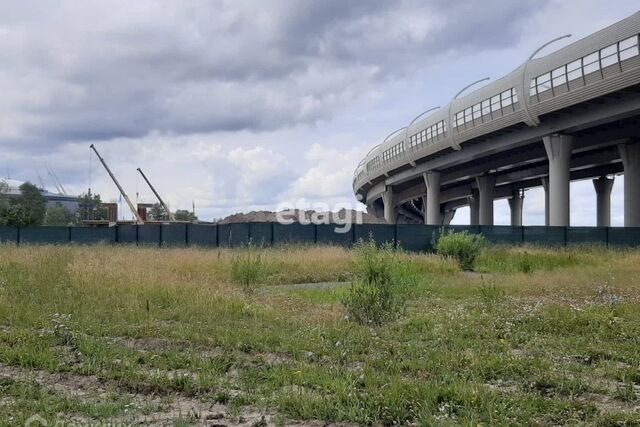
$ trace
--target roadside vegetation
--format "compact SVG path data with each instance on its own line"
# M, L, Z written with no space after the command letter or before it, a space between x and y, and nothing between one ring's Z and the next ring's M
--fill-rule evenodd
M21 425L35 413L52 424L58 420L81 422L141 422L170 425L282 425L292 423L320 426L330 422L345 425L514 425L529 424L638 425L640 403L640 251L597 248L485 247L475 258L472 272L465 271L455 257L408 253L363 242L354 248L316 247L245 248L220 250L117 247L0 246L0 425Z

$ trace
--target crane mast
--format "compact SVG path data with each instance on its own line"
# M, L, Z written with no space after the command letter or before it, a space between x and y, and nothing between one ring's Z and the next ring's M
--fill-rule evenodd
M143 220L138 213L134 206L114 175L109 168L103 158L102 158L93 144L91 144L90 147L95 153L98 158L113 181L128 205L128 206L136 219L137 224L144 224Z
M175 220L173 215L166 204L153 186L148 179L141 169L142 168L137 168L137 170L141 175L156 197L164 209L168 216L171 221Z

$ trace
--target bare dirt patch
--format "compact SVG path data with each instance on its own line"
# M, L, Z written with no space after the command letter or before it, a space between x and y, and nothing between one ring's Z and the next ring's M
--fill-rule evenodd
M131 414L121 416L110 422L131 423L146 425L173 425L176 420L181 419L187 420L198 425L210 425L214 424L232 426L274 425L274 413L262 411L252 408L246 408L236 413L230 413L228 408L224 405L210 403L176 394L166 397L129 393L118 390L114 384L101 381L96 376L84 376L68 373L51 373L39 370L29 370L22 368L0 364L0 378L33 382L51 392L73 398L77 398L88 403L103 401L111 393L116 392L122 397L128 398L131 402ZM68 420L78 422L86 422L91 421L78 414L69 414ZM143 414L135 414L136 409L141 410L145 408L152 408L151 413Z

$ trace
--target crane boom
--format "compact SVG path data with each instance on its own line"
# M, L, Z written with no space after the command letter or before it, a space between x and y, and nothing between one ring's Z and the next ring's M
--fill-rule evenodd
M141 169L142 168L137 168L137 170L141 175L156 197L164 209L168 216L171 221L175 220L173 215L166 204L153 186L148 179Z
M63 194L61 189L49 169L47 169L47 172L56 189L58 193L59 194Z
M144 224L143 220L138 213L134 206L114 175L109 168L103 158L102 158L93 144L91 144L90 147L94 152L117 187L137 221L138 224Z
M55 173L53 169L49 166L46 167L48 167L53 178L57 183L58 186L60 187L61 191L62 194L67 195L67 194L66 190L61 182Z

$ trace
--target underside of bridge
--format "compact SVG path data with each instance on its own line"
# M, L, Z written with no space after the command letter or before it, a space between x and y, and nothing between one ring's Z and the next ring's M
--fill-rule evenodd
M464 142L459 151L443 150L431 156L417 160L415 166L404 166L362 188L369 209L391 221L438 224L448 223L457 208L468 205L471 209L471 224L493 225L493 200L507 198L512 211L512 225L521 225L523 190L541 186L545 188L547 225L569 225L569 181L593 179L598 202L598 225L608 226L610 221L610 194L612 185L611 176L623 174L625 181L625 226L640 226L640 86L636 85L553 113L540 116L540 125L530 127L522 123Z

